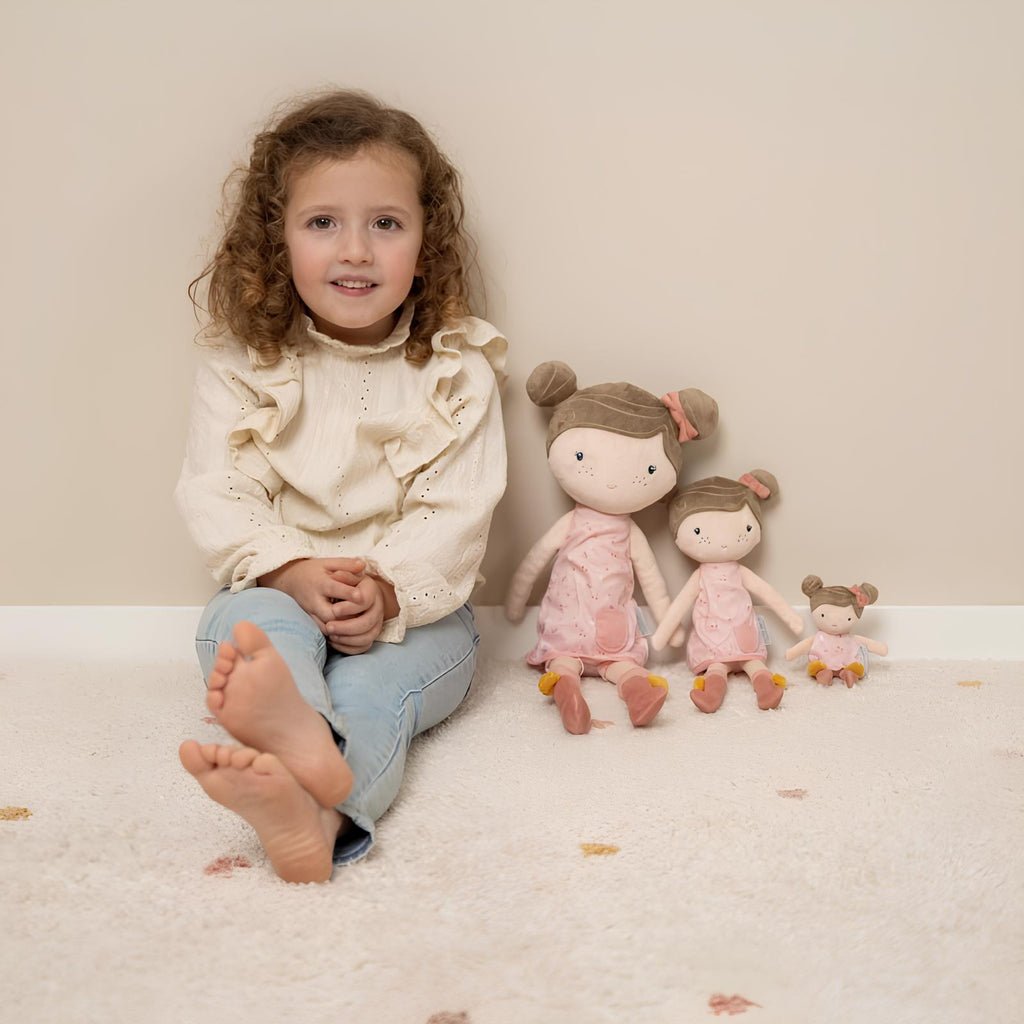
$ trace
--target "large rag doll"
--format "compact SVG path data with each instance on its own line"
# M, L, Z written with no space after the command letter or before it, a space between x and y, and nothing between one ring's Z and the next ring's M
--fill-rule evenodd
M664 704L668 684L645 670L648 643L638 629L634 582L638 582L659 620L669 605L667 589L645 536L630 515L667 496L676 487L685 442L712 434L718 422L717 402L695 388L658 397L632 384L617 382L577 390L576 374L564 363L553 361L538 365L527 382L528 395L537 406L554 407L547 438L548 464L556 480L577 505L533 545L511 580L505 612L513 623L522 620L533 584L553 557L554 562L539 612L537 643L527 656L528 663L545 669L539 685L543 693L553 696L567 732L581 735L589 730L592 716L580 690L583 675L599 675L614 684L636 727L650 723Z
M776 589L740 563L761 540L761 503L778 492L776 477L764 470L755 470L734 480L716 476L695 482L683 489L670 505L670 528L680 550L699 564L660 622L651 642L656 650L662 648L692 608L692 620L686 650L689 666L696 675L690 698L705 713L717 711L724 699L729 672L743 672L751 680L760 709L773 709L781 702L785 679L766 668L767 644L759 619L754 613L751 594L772 609L796 636L802 631L803 622Z

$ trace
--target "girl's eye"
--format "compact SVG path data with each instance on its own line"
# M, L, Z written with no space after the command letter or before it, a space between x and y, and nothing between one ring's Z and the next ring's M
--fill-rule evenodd
M656 472L656 468L658 468L654 465L649 465L648 468L648 473L652 475Z
M318 230L323 230L328 229L333 226L333 222L331 218L325 216L313 218L309 225Z
M584 456L582 451L577 451L575 454L577 461L582 461Z
M695 527L693 531L695 535L700 535L700 531L701 532L699 527Z
M389 231L397 229L400 226L394 218L388 217L380 217L375 223L375 227L384 231Z
M749 525L746 526L746 530L748 533L752 531L752 525L747 524Z

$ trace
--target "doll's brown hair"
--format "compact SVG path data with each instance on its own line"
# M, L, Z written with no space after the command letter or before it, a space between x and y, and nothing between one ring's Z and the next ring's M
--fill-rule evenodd
M774 475L763 469L755 469L736 480L715 476L696 481L682 489L669 505L669 520L672 537L676 537L683 521L692 514L704 511L737 511L748 505L760 525L761 521L761 502L778 494L778 483Z
M289 184L293 177L326 160L347 159L369 149L395 150L411 156L419 172L419 198L425 215L420 261L422 276L415 279L410 295L416 305L404 356L415 364L425 363L432 352L431 337L454 319L469 313L469 288L466 271L472 248L463 226L464 212L459 174L418 120L358 90L337 90L319 94L285 109L255 138L248 167L238 168L225 183L225 199L229 209L225 232L212 259L188 289L198 309L197 288L208 277L207 308L214 334L229 332L259 353L261 361L270 365L280 357L281 346L300 337L305 307L292 283L290 262L284 239L284 214Z
M687 439L708 437L717 428L718 406L714 399L695 387L672 393L662 400L639 387L625 382L602 384L578 390L575 372L564 362L550 361L541 364L531 373L526 386L529 397L538 406L554 408L547 435L547 449L562 432L575 427L594 427L629 437L644 438L661 435L665 452L678 476L682 463L682 444Z
M871 584L864 582L850 587L842 586L824 587L820 577L812 574L805 577L801 586L802 591L810 600L810 608L812 612L823 603L840 607L851 607L858 618L862 615L864 606L875 602L878 597L878 589Z

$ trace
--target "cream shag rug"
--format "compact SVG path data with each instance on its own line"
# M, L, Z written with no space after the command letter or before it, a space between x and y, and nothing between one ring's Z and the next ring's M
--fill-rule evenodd
M634 731L611 687L595 679L585 684L598 726L587 737L568 736L525 665L484 657L470 699L452 719L416 742L402 796L382 822L373 854L321 886L290 886L275 878L249 828L206 798L176 760L180 740L224 738L207 716L199 672L190 660L165 664L5 662L0 680L0 1020L20 1024L382 1023L387 1024L675 1024L740 1018L750 1024L1011 1024L1024 1018L1024 662L876 662L863 685L824 689L790 671L790 688L778 712L758 712L749 684L733 681L721 712L705 717L688 700L689 675L669 664L670 698L654 726Z

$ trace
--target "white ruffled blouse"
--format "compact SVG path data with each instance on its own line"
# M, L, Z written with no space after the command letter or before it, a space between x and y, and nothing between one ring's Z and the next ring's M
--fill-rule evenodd
M254 585L260 576L292 560L309 557L361 557L370 571L393 584L401 611L384 625L381 641L400 642L407 628L437 620L465 603L478 579L492 513L506 486L506 453L498 390L504 371L507 342L490 324L467 316L433 337L433 356L420 367L403 358L413 309L405 309L392 335L376 346L352 346L317 332L309 320L304 345L287 348L274 365L262 366L257 353L233 341L207 349L197 375L186 453L174 498L217 583L235 592Z

